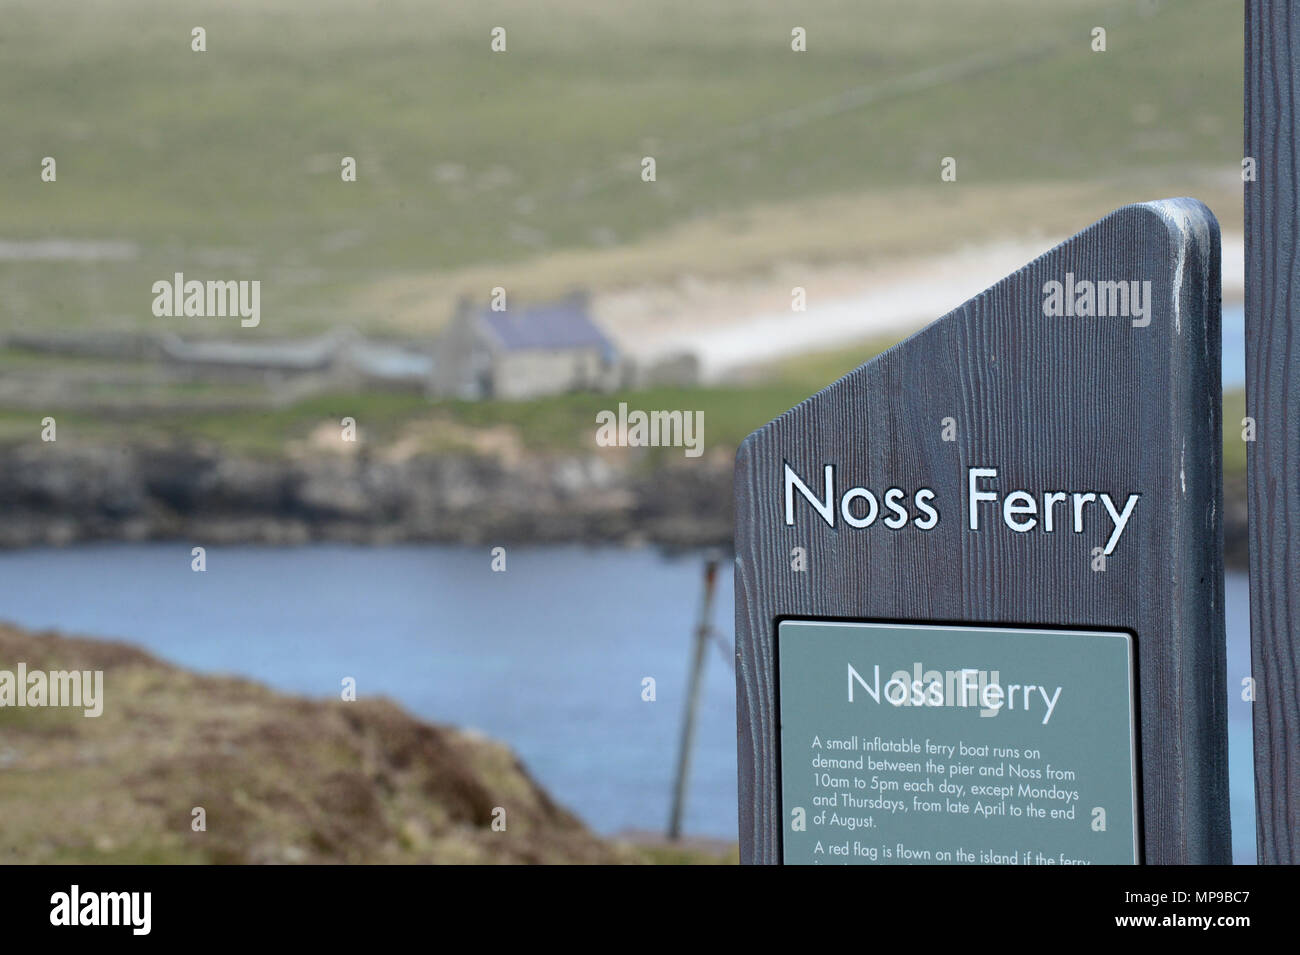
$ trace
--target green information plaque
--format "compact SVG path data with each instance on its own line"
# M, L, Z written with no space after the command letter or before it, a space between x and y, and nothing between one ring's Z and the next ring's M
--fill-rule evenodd
M783 861L788 864L1131 864L1139 862L1136 730L1132 637L1128 633L795 620L784 620L777 630Z

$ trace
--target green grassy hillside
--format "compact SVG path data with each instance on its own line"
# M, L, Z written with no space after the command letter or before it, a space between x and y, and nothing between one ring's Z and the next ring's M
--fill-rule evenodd
M359 3L341 0L174 2L167 0L9 0L0 31L0 88L5 89L0 171L0 244L0 331L159 326L149 310L151 282L169 276L259 278L263 283L263 335L295 334L339 323L410 331L440 322L456 293L506 285L546 293L557 280L603 285L644 279L665 268L663 247L636 249L702 228L708 238L671 262L721 270L771 257L834 254L835 241L884 249L942 245L948 206L985 196L960 217L964 234L1087 224L1121 201L1208 190L1206 175L1230 178L1240 160L1241 6L1208 0L1156 3L1017 0L820 0L814 3L662 0L617 6L596 0ZM121 258L95 261L17 261L39 239L119 241ZM747 258L734 256L724 238L767 228L773 241ZM959 183L938 182L943 156L959 159ZM358 159L358 182L340 181L341 157ZM1090 30L1107 27L1107 53L1091 52ZM658 181L641 182L639 160L657 158ZM489 51L490 30L507 29L507 53ZM207 53L191 52L191 28L207 30ZM57 183L39 179L44 156L57 159ZM880 197L869 222L851 196ZM807 53L789 50L795 26L807 30ZM777 218L750 220L749 210L776 208ZM814 228L782 228L812 217Z

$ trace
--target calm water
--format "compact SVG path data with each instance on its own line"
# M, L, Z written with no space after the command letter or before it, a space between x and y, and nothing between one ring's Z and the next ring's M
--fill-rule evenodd
M1242 305L1224 306L1222 313L1222 382L1224 390L1242 389L1245 385L1244 309Z
M512 745L542 784L598 831L665 826L701 569L699 557L667 559L650 550L565 547L511 550L506 574L491 573L486 549L437 546L366 548L326 545L287 549L209 548L207 573L192 573L188 545L110 544L0 553L0 617L29 627L127 639L187 668L250 676L282 690L318 696L337 695L342 677L355 677L360 694L386 694L427 719L475 727ZM721 652L710 652L685 827L696 834L736 838L734 683L730 665ZM1239 701L1240 680L1249 672L1246 578L1232 573L1228 581L1230 721L1233 821L1238 862L1254 861L1249 705ZM730 567L724 561L714 619L730 640L733 612ZM641 701L642 678L656 679L657 701Z

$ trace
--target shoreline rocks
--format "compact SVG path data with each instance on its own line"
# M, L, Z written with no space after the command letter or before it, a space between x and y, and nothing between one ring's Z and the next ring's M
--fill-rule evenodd
M721 451L695 460L651 466L645 459L616 462L598 454L504 456L472 453L411 455L398 460L360 449L357 454L261 458L229 455L212 446L185 444L131 447L46 445L11 447L0 460L0 498L6 502L6 520L0 523L0 547L60 546L89 541L183 540L206 545L252 544L290 546L323 541L378 545L403 543L506 544L651 544L670 550L731 548L733 527L732 455ZM1230 568L1244 569L1247 557L1244 480L1230 477L1225 486L1225 559Z

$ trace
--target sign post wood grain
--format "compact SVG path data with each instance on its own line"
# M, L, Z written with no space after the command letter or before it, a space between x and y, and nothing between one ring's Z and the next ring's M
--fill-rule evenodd
M736 599L740 842L742 862L1070 862L1223 863L1230 860L1222 555L1219 231L1212 213L1196 200L1174 199L1122 208L753 433L737 452Z
M1300 622L1300 300L1300 263L1296 251L1300 183L1295 112L1300 106L1300 11L1284 0L1252 0L1246 4L1245 94L1245 298L1247 413L1253 419L1255 440L1247 445L1247 467L1255 778L1258 862L1300 864Z

